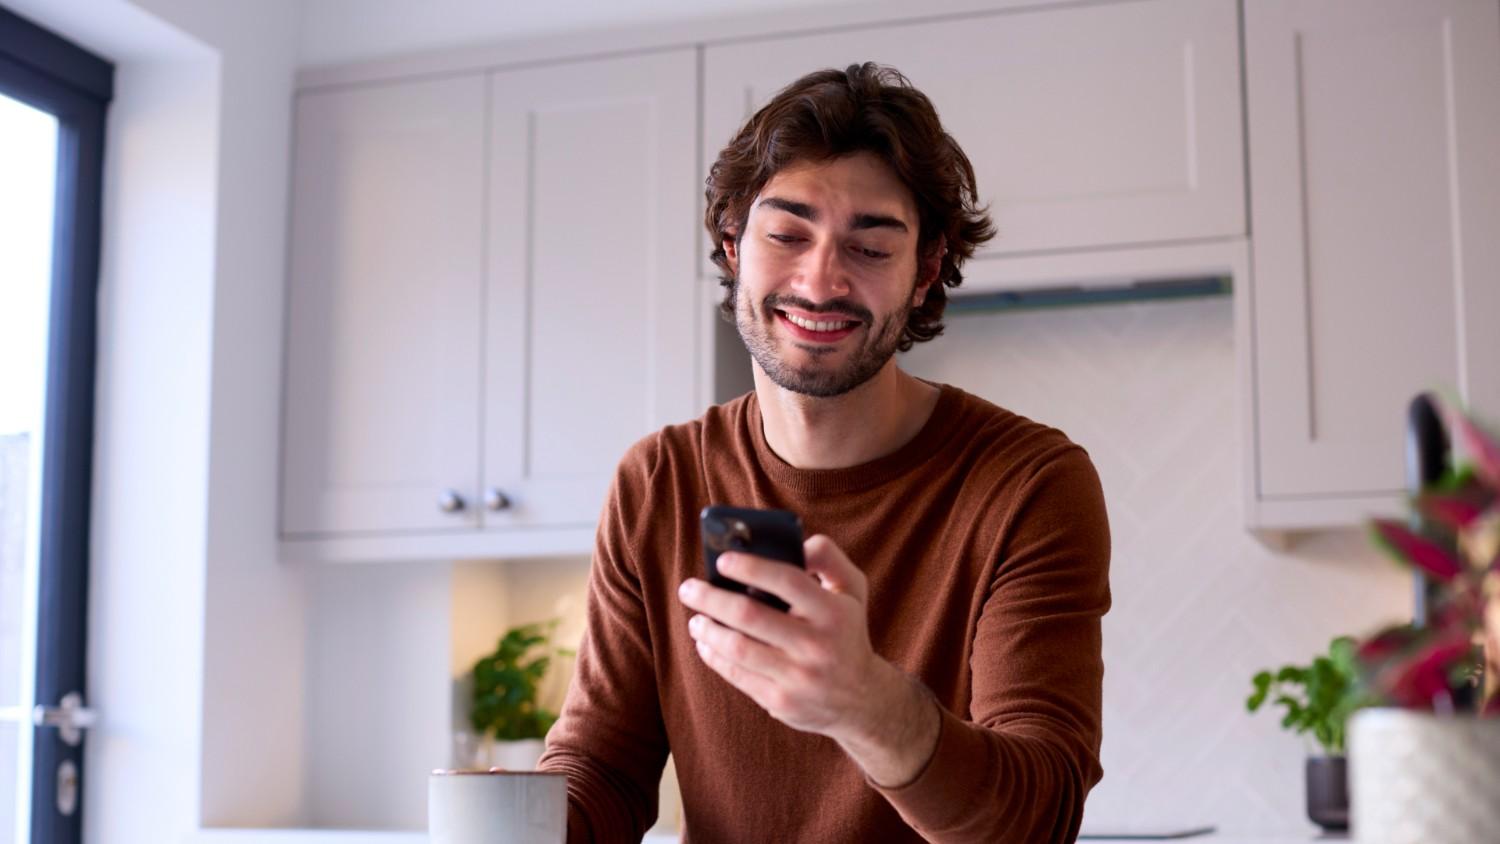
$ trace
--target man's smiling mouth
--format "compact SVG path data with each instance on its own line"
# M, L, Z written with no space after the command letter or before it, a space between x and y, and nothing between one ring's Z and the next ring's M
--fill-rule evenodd
M774 309L774 313L789 330L792 335L798 339L824 343L837 341L850 334L862 324L859 320L839 319L813 319L804 316L792 314L779 309Z
M821 332L829 332L839 330L857 325L857 321L850 320L816 321L803 318L796 315L777 311L789 321L798 326L809 330Z

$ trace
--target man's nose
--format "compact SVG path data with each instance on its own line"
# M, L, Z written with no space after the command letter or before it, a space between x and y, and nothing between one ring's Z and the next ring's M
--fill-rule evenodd
M848 272L841 249L835 242L823 242L804 253L804 263L794 282L794 288L799 295L815 303L820 303L847 295L850 291Z

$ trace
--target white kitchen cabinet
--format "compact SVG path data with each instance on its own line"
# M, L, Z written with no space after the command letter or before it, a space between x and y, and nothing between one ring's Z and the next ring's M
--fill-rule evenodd
M809 71L867 61L894 66L932 99L945 125L972 159L982 200L988 204L1000 234L979 255L971 275L984 275L984 261L1018 255L1227 238L1246 234L1237 5L1233 0L1145 0L1051 8L1008 9L985 14L709 46L705 51L703 156L706 168L746 118L784 86Z
M479 478L485 102L485 77L471 76L300 94L296 103L284 396L282 529L286 535L397 531L473 530L478 523L474 508L442 509L442 496L472 497Z
M695 162L697 50L683 50L493 74L490 191L484 470L486 489L504 494L512 506L486 513L486 527L503 528L541 524L594 525L614 468L632 442L667 424L689 420L699 413L699 292L694 269L698 175Z
M1254 272L1252 324L1253 488L1248 499L1252 527L1289 528L1356 523L1368 513L1398 511L1404 482L1403 444L1406 404L1415 393L1432 388L1455 389L1484 414L1500 413L1500 247L1500 5L1492 0L1323 0L1259 0L1245 4L1247 91Z
M630 443L658 427L697 415L699 309L694 262L697 50L676 50L447 78L303 93L298 104L288 332L282 527L297 555L341 558L458 557L586 551L612 470Z

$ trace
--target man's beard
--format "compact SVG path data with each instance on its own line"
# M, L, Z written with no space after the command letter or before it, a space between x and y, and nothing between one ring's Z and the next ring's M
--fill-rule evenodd
M835 300L820 307L802 299L774 294L767 295L758 312L747 299L741 297L742 288L736 278L731 291L735 307L737 329L752 358L776 385L792 392L813 397L826 398L845 394L865 383L879 372L897 351L913 306L908 298L902 307L875 325L873 315L868 309ZM813 313L834 312L850 314L859 318L864 332L863 342L849 353L849 360L840 368L816 366L796 367L778 356L768 323L776 318L772 311L789 307ZM794 345L818 359L838 352L834 347L807 343L789 338Z

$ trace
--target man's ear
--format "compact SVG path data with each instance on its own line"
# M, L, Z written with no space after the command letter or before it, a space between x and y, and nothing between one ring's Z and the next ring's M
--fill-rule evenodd
M931 282L918 285L914 290L911 304L914 308L919 307L924 303L927 293L931 287Z
M727 237L722 241L722 245L725 252L726 259L730 267L731 274L737 276L738 272L737 238L733 237Z
M913 293L912 307L919 307L923 302L931 285L936 283L942 267L942 261L947 253L945 242L941 238L931 246L921 258L918 276L918 283Z

